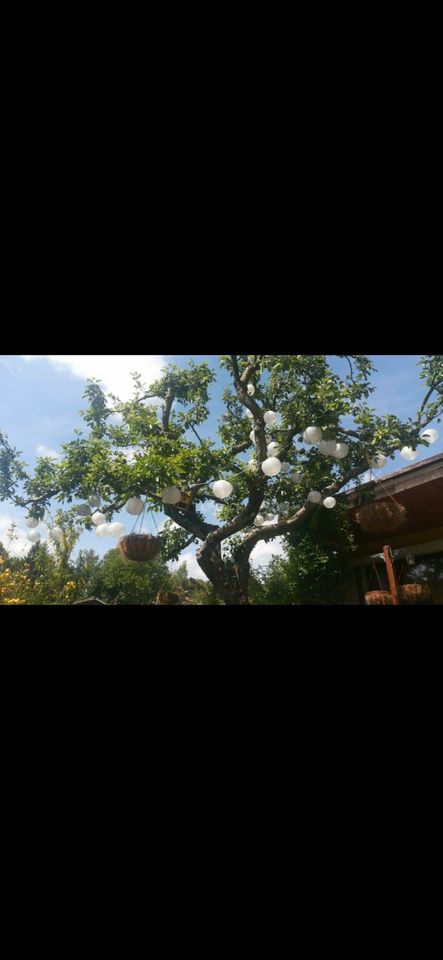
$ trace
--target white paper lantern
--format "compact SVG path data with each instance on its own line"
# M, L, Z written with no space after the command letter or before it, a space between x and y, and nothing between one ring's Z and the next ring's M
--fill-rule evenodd
M76 511L79 516L83 516L83 517L92 515L91 514L91 507L87 504L82 504L78 506Z
M261 515L259 513L255 519L254 524L254 525L258 527L263 526L265 522L265 518Z
M303 439L305 443L310 445L315 444L321 441L322 437L322 431L319 427L311 426L306 429L303 434Z
M326 497L323 502L323 506L328 509L332 509L336 506L337 500L333 497Z
M271 457L262 463L262 470L265 475L269 477L273 477L278 475L281 471L281 461L275 457Z
M63 529L59 527L55 527L49 531L49 539L55 542L56 541L61 541L63 538Z
M126 504L126 509L129 514L135 516L139 516L142 512L144 507L144 503L138 498L134 497L129 499Z
M387 462L387 457L381 453L379 451L375 456L370 462L370 467L375 470L376 469L382 469L386 466Z
M162 499L165 504L174 505L178 503L181 499L182 495L180 490L175 486L171 486L173 487L168 487L163 490Z
M336 441L320 441L318 445L318 449L319 453L325 456L334 456L337 450L337 446Z
M429 444L434 444L438 440L439 436L438 431L434 429L428 429L422 434L422 438Z
M110 534L109 529L109 525L107 524L103 524L97 527L96 528L96 533L99 538L104 538L111 535Z
M292 469L292 465L287 462L282 462L281 472L284 476L290 473Z
M416 459L418 455L417 450L414 450L410 447L406 446L402 448L400 456L407 461L412 461Z
M311 491L308 496L308 501L312 503L317 504L321 502L322 498L322 496L320 492L316 491Z
M110 536L116 539L120 539L125 536L125 529L122 523L117 522L109 525L108 528L108 532ZM104 533L103 536L107 536Z
M38 543L41 539L41 535L40 531L36 529L31 529L27 536L28 540L33 543Z
M279 444L275 442L270 442L267 447L267 450L269 457L275 457L279 454L280 448Z
M222 480L215 483L212 488L213 495L219 499L225 499L229 497L232 493L234 488L232 484L227 481Z
M99 526L105 524L106 522L106 517L103 513L99 512L97 512L92 515L92 521L95 526Z
M252 397L253 396L255 395L255 388L253 384L248 384L247 390L248 396Z
M264 422L268 425L273 425L276 423L277 419L277 414L273 411L267 411L264 415Z
M297 485L301 483L302 481L302 473L295 471L290 474L289 478L291 482Z
M34 518L30 517L28 517L25 522L26 522L26 526L31 529L34 529L38 527L40 521Z
M93 508L99 508L101 505L101 500L99 496L97 495L92 495L92 496L88 498L88 504Z
M345 443L337 443L334 455L337 459L343 459L348 456L349 450L349 446Z

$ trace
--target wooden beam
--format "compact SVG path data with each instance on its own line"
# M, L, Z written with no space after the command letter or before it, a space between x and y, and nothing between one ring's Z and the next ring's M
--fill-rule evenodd
M386 564L391 594L392 595L393 605L399 605L400 602L393 563L391 549L388 545L383 547L383 552Z

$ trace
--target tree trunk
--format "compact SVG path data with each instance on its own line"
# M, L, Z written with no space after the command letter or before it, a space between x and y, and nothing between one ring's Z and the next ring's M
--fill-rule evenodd
M237 570L231 569L223 560L221 554L221 546L219 543L210 553L204 548L196 555L200 567L213 586L217 594L223 601L224 605L249 605L248 591L249 567L247 563L247 572L242 571L242 578L240 582Z

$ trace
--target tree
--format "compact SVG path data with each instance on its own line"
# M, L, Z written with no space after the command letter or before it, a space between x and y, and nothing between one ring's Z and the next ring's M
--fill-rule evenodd
M162 532L164 560L175 559L194 541L199 547L196 559L223 603L237 605L249 603L250 556L257 543L310 530L315 517L321 526L328 512L308 498L312 489L340 501L349 482L359 478L379 451L391 458L401 446L427 445L421 437L422 429L441 415L443 408L443 356L424 355L420 362L426 392L416 418L403 422L393 415L377 416L370 407L372 362L364 355L339 355L345 368L341 376L333 372L326 355L223 355L218 359L230 376L230 385L224 392L225 411L219 423L218 442L201 438L197 429L208 419L209 391L216 376L206 363L190 363L186 369L170 364L148 391L134 373L134 397L127 402L105 395L98 380L89 382L85 395L89 405L83 413L88 432L76 431L74 439L64 445L61 463L40 457L32 476L5 435L0 434L0 498L26 508L39 520L54 499L64 511L60 522L91 528L91 517L78 518L73 502L99 492L109 521L132 496L146 496L149 513L164 512L173 523ZM321 427L324 441L341 442L343 459L322 455L302 438L305 428L312 424ZM290 463L293 470L270 480L262 470L271 440L277 442L280 460ZM163 503L162 490L177 485L189 498L175 506ZM234 488L231 497L222 500L212 488L213 481L227 478ZM209 523L202 512L207 504L216 504L220 523ZM280 424L266 414L271 411L280 414ZM260 511L269 518L258 527Z
M160 559L150 563L136 563L123 559L118 549L113 549L107 553L95 571L89 585L89 595L93 595L107 602L128 605L145 605L153 603L159 591L168 579L169 573L166 563Z

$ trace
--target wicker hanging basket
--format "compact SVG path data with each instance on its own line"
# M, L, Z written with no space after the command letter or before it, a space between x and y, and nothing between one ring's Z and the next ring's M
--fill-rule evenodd
M431 599L432 596L430 586L421 584L416 583L412 584L400 585L399 592L400 599L403 604L416 604L426 602Z
M365 594L365 603L368 605L392 605L393 601L391 593L388 591L379 590L377 591L373 591Z
M389 501L375 502L367 504L359 508L356 514L356 521L363 530L367 532L376 534L396 531L405 523L406 517L406 509L400 504L395 501L391 500Z
M138 562L148 562L158 556L162 548L161 540L148 534L132 534L123 538L118 545L122 556L126 559Z

